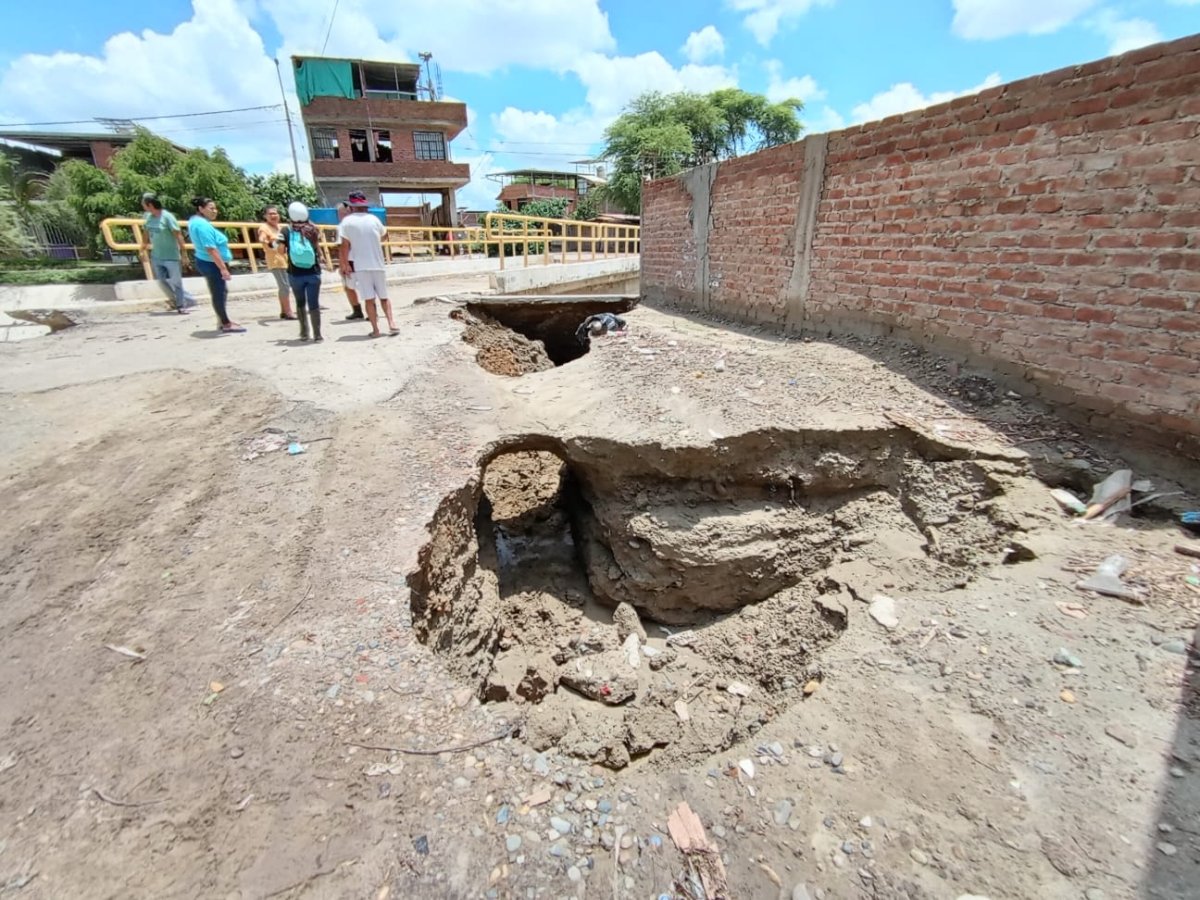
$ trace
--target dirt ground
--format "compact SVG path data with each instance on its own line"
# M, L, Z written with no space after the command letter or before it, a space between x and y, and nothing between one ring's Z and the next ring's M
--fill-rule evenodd
M418 898L530 897L943 898L1189 898L1200 883L1200 714L1194 658L1199 595L1171 512L1195 502L1189 494L1165 497L1110 525L1076 523L1049 496L1050 487L1088 488L1122 463L1115 451L986 380L929 355L884 343L795 342L642 308L629 313L630 334L599 339L581 360L515 377L484 371L448 302L412 300L481 288L470 279L409 288L398 298L400 337L370 341L333 306L324 345L301 345L265 299L233 302L249 333L216 337L197 316L93 314L76 327L1 349L0 509L0 895L18 897ZM1114 552L1131 563L1123 577L1142 604L1078 591L1076 582ZM668 822L684 802L698 815L713 854L681 853ZM1158 491L1195 490L1140 467Z

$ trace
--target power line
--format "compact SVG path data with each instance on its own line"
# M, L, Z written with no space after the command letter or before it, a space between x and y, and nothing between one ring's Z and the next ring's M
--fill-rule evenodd
M324 55L331 33L338 9L339 4L339 0L334 0L333 8L331 14L325 38L322 47L321 54Z
M281 108L280 104L267 105L181 114L129 117L105 117L137 122L170 119L178 119L227 114L251 111L276 110ZM95 117L90 119L17 123L0 123L0 128L22 128L67 125L87 124L96 121Z

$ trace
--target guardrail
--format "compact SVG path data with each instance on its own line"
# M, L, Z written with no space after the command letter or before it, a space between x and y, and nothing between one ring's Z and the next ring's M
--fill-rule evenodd
M383 245L388 262L443 256L455 257L496 256L500 270L506 268L506 260L522 259L522 265L578 262L640 253L640 226L575 220L532 217L506 213L488 213L482 226L462 227L428 227L388 226ZM101 232L110 251L135 255L141 260L148 281L154 278L148 255L141 249L146 236L142 217L106 218L100 224ZM264 267L262 244L257 241L259 222L215 221L214 226L225 231L231 251L246 258L253 273ZM335 225L317 225L320 236L320 251L326 266L332 268L339 249ZM180 222L186 236L187 222Z

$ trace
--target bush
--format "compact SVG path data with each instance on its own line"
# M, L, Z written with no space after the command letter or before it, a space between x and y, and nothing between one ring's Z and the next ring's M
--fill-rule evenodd
M144 278L142 266L108 265L83 266L77 265L50 265L29 267L15 267L6 261L0 265L0 284L17 286L89 284L114 284L121 281L140 280ZM61 261L53 260L47 262L56 263Z

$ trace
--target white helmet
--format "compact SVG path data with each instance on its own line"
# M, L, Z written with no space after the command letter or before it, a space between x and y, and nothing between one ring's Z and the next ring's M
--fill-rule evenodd
M288 216L290 221L300 223L309 221L309 209L303 202L295 201L288 205Z

